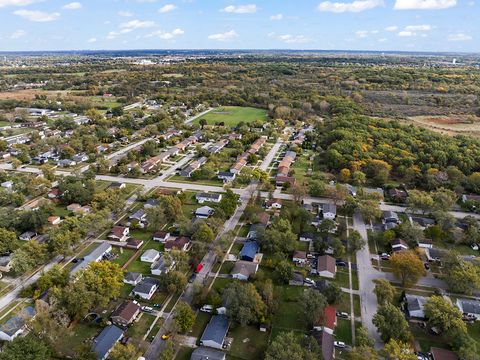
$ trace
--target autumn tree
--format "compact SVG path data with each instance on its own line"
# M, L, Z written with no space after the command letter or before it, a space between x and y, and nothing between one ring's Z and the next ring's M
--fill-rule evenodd
M394 253L392 257L390 258L390 262L394 276L400 280L403 287L415 284L419 279L420 277L424 276L425 272L424 266L421 260L415 252L410 250L411 251L405 251Z
M230 284L224 289L223 298L224 304L227 309L227 314L230 319L239 323L240 325L244 326L251 323L263 322L266 312L266 306L257 290L253 284L236 281Z
M393 303L393 301L396 295L396 291L395 289L387 279L380 278L374 280L375 286L374 291L377 297L377 301L380 306L384 306L388 303Z
M467 329L465 324L462 319L462 312L457 307L453 305L447 300L441 296L434 295L427 300L424 305L424 312L430 326L438 329L442 333L449 337L455 337L455 336L467 333Z
M16 233L12 231L10 231L4 228L0 228L0 253L4 254L5 253L9 253L16 249L18 246L18 242Z
M175 309L175 313L174 318L175 327L180 333L185 333L191 329L195 321L195 313L188 304L182 301L178 303Z
M391 339L387 344L386 343L384 348L381 352L385 359L390 360L417 360L417 356L408 343L400 341L396 341L395 339Z
M111 351L108 356L109 359L114 360L134 360L138 359L140 353L136 346L132 344L121 345L118 341L113 347Z

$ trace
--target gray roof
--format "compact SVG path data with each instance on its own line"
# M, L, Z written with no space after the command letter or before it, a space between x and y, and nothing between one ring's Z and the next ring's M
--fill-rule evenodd
M125 275L124 279L127 281L136 281L142 278L143 275L140 273L133 272L129 272Z
M462 308L461 310L465 313L473 314L477 314L480 315L480 301L476 300L472 300L460 299L458 301L460 304Z
M158 281L155 279L148 277L147 277L143 279L141 283L137 284L133 290L132 291L136 293L148 294L149 293L153 286L158 286Z
M222 195L221 194L213 193L208 193L202 192L204 193L197 193L196 195L196 199L210 199L215 200L220 199Z
M91 262L95 261L101 256L105 254L111 247L111 246L108 242L104 241L81 260L79 260L72 269L71 272L72 275L76 274L77 272L86 268Z
M218 344L222 345L225 337L226 337L229 327L229 321L225 315L214 315L210 320L207 326L204 331L200 340L201 342L208 341L213 341Z
M196 208L195 214L203 216L209 216L213 214L214 210L214 209L208 206L203 206L197 209Z
M424 303L427 301L427 298L420 296L419 296L407 294L405 296L407 303L408 309L411 313L411 311L416 311L423 310Z
M93 346L93 350L96 354L98 359L103 359L115 344L119 340L120 340L123 334L123 330L118 327L114 325L109 325L103 329L101 333L95 338Z
M142 254L141 258L145 258L152 261L156 258L158 257L159 253L157 250L153 249L148 249Z
M12 317L0 326L0 331L10 336L14 335L18 330L22 329L25 324L26 320L25 319L29 317L33 317L35 314L35 310L32 306L28 306L21 310L20 315Z
M197 347L193 352L190 358L190 360L224 360L226 356L223 352L216 350L204 347Z
M323 213L331 213L336 214L336 205L334 204L327 203L322 206Z

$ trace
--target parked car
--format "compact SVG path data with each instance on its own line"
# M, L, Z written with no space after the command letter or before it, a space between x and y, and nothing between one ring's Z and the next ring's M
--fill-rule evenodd
M424 265L425 269L428 270L430 269L430 264L427 262L425 262Z
M386 253L382 253L381 255L381 259L384 260L388 260L390 259L390 255Z
M200 311L210 313L213 311L213 306L211 305L203 305L200 309Z
M346 348L346 344L344 342L338 341L334 341L334 346L338 348Z
M152 312L154 309L152 307L148 306L142 306L141 309L142 311L147 312Z
M166 333L161 336L162 340L167 340L171 337L171 333L169 332Z
M480 250L479 249L479 245L475 243L473 243L472 245L471 243L471 248L476 251Z
M347 263L345 261L341 260L336 260L336 265L339 266L343 267L347 267Z
M343 318L347 319L349 318L349 314L346 312L337 312L337 316Z
M309 278L305 278L304 281L305 284L314 285L315 285L315 281Z
M193 283L196 278L196 274L194 273L193 273L188 280L189 283Z

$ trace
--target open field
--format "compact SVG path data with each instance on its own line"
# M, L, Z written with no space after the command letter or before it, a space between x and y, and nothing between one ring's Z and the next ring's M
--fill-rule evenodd
M409 123L413 122L416 125L446 135L468 135L478 137L480 136L480 118L475 116L455 115L448 115L444 116L418 116L410 117L405 122Z
M48 90L34 89L22 89L24 90L12 91L8 91L0 92L0 100L32 100L36 97L34 95L45 96L48 98L56 98L58 93L62 95L62 96L67 94L67 92L63 91Z
M200 119L205 119L209 125L213 125L217 123L222 122L227 126L234 126L241 122L249 123L258 120L264 121L267 120L267 114L266 110L249 107L224 106L211 111L193 122L199 124Z

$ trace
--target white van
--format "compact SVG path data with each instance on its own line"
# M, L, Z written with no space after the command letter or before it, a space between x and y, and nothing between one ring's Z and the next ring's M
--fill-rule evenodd
M200 309L200 311L210 313L213 311L213 306L211 305L203 305Z

